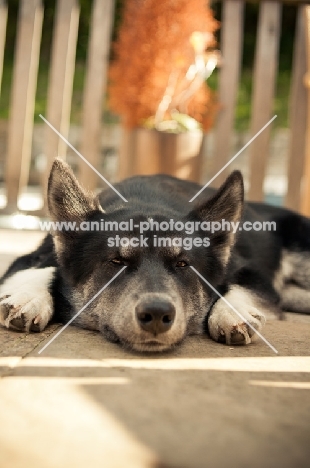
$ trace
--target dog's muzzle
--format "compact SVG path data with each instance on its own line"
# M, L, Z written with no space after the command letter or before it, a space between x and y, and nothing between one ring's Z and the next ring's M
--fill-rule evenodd
M176 313L174 305L170 302L164 299L156 298L152 299L148 298L141 301L136 307L136 318L139 325L142 329L154 335L155 336L162 333L166 332L172 327L175 317Z

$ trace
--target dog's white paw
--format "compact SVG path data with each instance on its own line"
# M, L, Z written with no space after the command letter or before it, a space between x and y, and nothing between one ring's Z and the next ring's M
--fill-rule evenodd
M225 295L225 299L238 311L242 318L221 298L215 303L208 321L208 325L210 336L216 341L230 345L249 344L253 339L254 331L251 326L256 330L261 331L266 321L264 314L259 309L260 305L258 300L248 291L241 287L235 286Z
M51 295L47 292L35 297L25 291L21 291L11 295L0 296L0 324L8 328L20 331L42 331L47 325L53 314L53 303Z
M53 314L53 300L48 288L54 274L55 268L49 267L42 269L32 269L20 271L7 279L0 287L0 324L8 328L20 331L42 331L47 325Z

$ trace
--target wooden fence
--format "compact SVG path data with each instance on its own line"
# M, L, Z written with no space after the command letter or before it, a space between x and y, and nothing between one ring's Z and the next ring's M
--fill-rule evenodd
M10 110L7 150L5 157L5 184L8 204L2 213L12 213L17 211L18 195L28 183L32 142L34 109L43 15L42 0L20 0ZM310 82L310 7L297 0L292 2L298 11L293 64L292 68L289 118L290 126L290 139L286 206L310 214L310 101L307 94ZM100 140L103 101L105 92L109 49L114 10L114 0L93 0L86 71L79 150L95 168L99 168ZM221 24L221 46L223 61L219 74L219 94L221 109L215 126L214 174L224 166L231 156L231 145L243 47L243 23L245 2L241 0L223 0ZM68 137L79 18L79 0L57 0L49 75L46 118L64 137ZM282 2L276 1L261 1L258 24L253 81L252 107L250 127L251 135L255 135L272 116L276 78L277 74ZM250 180L249 199L263 200L263 186L269 149L271 125L250 145ZM44 151L47 158L47 165L42 178L41 185L44 191L49 170L55 155L66 155L66 143L47 127L45 134ZM7 1L0 0L0 86L7 17ZM81 161L80 181L94 188L97 182L97 175ZM217 185L224 179L228 169L215 180Z
M310 163L304 178L307 124L307 91L304 80L307 71L306 44L309 48L309 20L306 13L310 8L301 2L294 1L298 10L291 80L290 104L289 109L290 141L287 176L288 180L288 187L285 204L292 209L301 210L306 214L310 215ZM215 160L215 173L222 168L229 158L230 142L234 121L234 114L240 74L240 68L242 53L243 29L243 15L245 3L241 0L226 0L223 6L222 31L222 41L221 48L223 56L223 66L220 71L219 90L220 101L223 107L219 115L216 127ZM255 135L269 120L272 116L276 78L277 74L282 2L265 1L260 2L260 6L253 76L252 109L250 126L251 136ZM259 201L263 200L263 185L269 151L270 135L272 127L270 126L250 145L250 187L248 195L249 199ZM224 171L217 179L217 184L223 180L228 171ZM306 153L310 161L309 147ZM310 124L310 112L308 118L308 128Z

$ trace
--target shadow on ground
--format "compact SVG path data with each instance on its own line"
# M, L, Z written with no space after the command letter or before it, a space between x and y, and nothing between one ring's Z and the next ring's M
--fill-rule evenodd
M217 344L207 338L191 337L179 348L170 353L149 356L131 353L105 341L99 334L72 327L67 328L41 355L37 353L50 338L40 334L28 336L36 337L37 341L27 355L8 353L9 349L3 349L5 357L0 360L2 377L0 387L1 424L0 435L1 455L5 462L2 466L45 467L71 466L140 467L168 466L173 467L249 467L307 467L310 454L309 442L310 430L310 363L309 350L310 326L302 323L272 321L267 325L265 335L280 352L277 356L261 341L247 347L229 347ZM11 334L11 344L27 335L0 330L0 335Z

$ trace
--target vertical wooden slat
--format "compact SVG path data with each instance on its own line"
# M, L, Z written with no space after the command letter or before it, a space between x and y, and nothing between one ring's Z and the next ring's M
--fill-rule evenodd
M304 7L304 12L305 30L306 32L305 37L306 41L307 71L306 75L304 77L304 83L307 88L307 117L306 136L305 153L304 176L303 180L302 189L301 211L305 216L310 216L310 6L308 5Z
M253 137L269 120L272 116L275 83L278 60L278 51L280 31L281 9L281 4L278 2L261 2L260 9L257 44L255 60L254 85L252 103L251 132ZM269 126L257 137L250 147L250 187L248 196L252 200L263 200L263 185L267 160L271 126Z
M127 177L134 175L134 163L131 159L136 143L136 131L130 130L123 126L122 129L119 152L118 163L117 180L120 181Z
M43 15L43 10L40 0L22 0L20 6L14 68L11 103L11 110L9 122L8 147L6 166L7 206L6 210L10 212L17 209L18 194L22 188L26 185L29 173L29 169L31 153L34 107L39 55L41 35Z
M46 119L67 139L69 130L74 71L79 17L79 5L77 0L58 0L55 21L49 82ZM67 144L61 139L57 135L52 129L46 126L45 148L45 152L47 159L47 165L43 185L45 185L53 161L56 156L66 157Z
M223 2L222 35L221 43L222 59L222 65L219 72L219 99L221 107L218 117L215 130L215 140L214 161L212 171L212 177L225 165L229 158L230 149L232 138L234 115L237 96L242 54L243 34L243 20L244 2L240 0L234 1L227 1ZM223 181L227 175L227 171L223 171L214 181L214 186L219 186Z
M6 29L7 21L7 4L5 0L0 0L0 96L1 94L2 75L3 69L4 48L5 44Z
M300 210L301 192L300 188L304 166L305 142L305 138L307 123L307 93L303 79L307 70L306 63L306 46L304 16L304 6L298 7L295 43L294 49L292 73L292 79L289 110L289 117L291 133L290 138L288 169L288 188L285 203L286 207L295 210Z
M99 161L101 137L101 120L103 105L103 100L105 96L107 71L110 43L110 39L114 16L114 8L115 0L94 0L91 23L91 31L88 56L86 78L84 92L82 129L81 152L86 159L95 167L99 170ZM80 159L80 180L83 185L92 190L96 187L97 177L93 170Z

